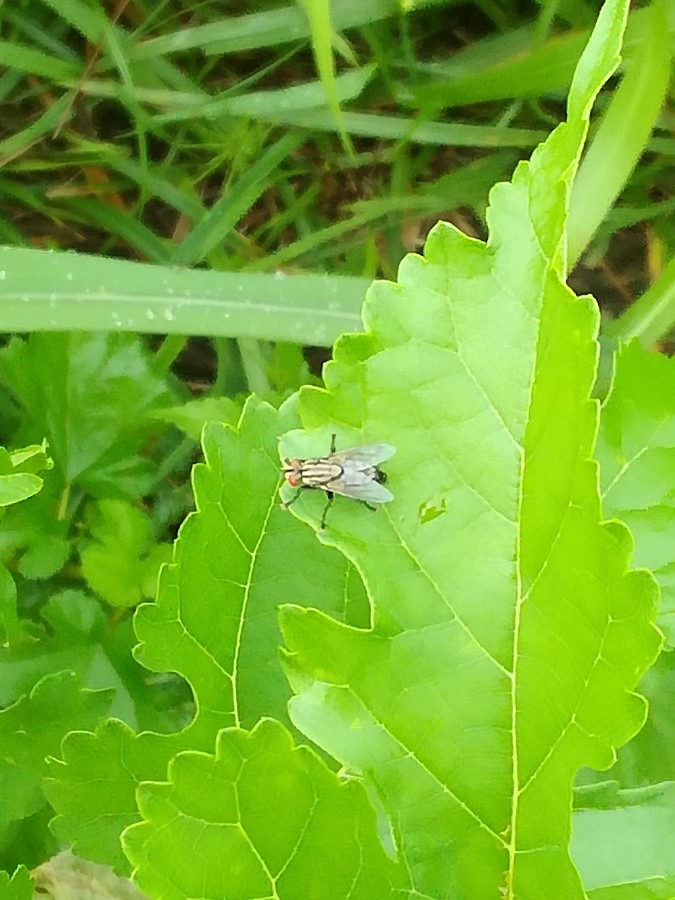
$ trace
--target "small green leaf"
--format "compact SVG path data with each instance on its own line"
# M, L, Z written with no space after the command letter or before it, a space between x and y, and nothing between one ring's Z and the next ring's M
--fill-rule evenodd
M210 421L219 421L234 425L238 420L241 414L241 405L228 397L207 397L190 401L180 406L169 407L158 411L153 416L174 425L195 441L199 441L204 425Z
M0 900L33 900L34 896L34 885L29 873L24 866L19 866L11 877L7 872L0 871Z
M100 500L96 506L95 521L91 528L91 540L85 542L80 552L83 574L92 589L113 606L126 607L136 606L143 599L154 596L158 571L162 564L171 559L171 546L152 544L150 533L150 522L141 510L122 500Z
M44 445L33 445L9 452L4 448L0 448L0 507L13 505L34 495L41 490L44 481L36 473L45 469L52 469L53 463L47 456Z
M19 620L17 606L17 596L16 585L11 574L5 565L0 564L0 634L3 644L7 647L15 647L23 643L28 638L23 626Z
M69 542L56 535L45 534L37 531L33 536L34 540L26 547L25 551L18 561L17 568L23 577L33 580L45 579L53 575L63 567L69 557L71 549Z
M9 454L12 469L15 471L28 472L35 474L43 470L51 470L53 467L53 462L48 455L46 441L39 445L31 445L19 449L11 450Z
M36 494L41 490L43 483L43 479L36 475L28 473L18 473L9 475L0 475L0 507L9 506L22 501Z
M110 706L111 693L104 691L94 692L81 689L74 673L62 672L42 679L27 696L0 712L0 732L3 751L0 761L0 791L4 800L0 809L0 824L32 815L46 803L41 789L42 779L47 773L47 756L58 755L62 738L71 729L92 728Z
M49 762L49 771L44 783L44 793L58 814L51 822L52 831L78 854L111 867L119 874L128 874L129 867L120 845L120 834L126 826L139 820L135 791L139 781L157 781L166 777L168 742L158 735L147 734L139 738L121 721L109 720L97 728L95 733L71 731L64 739L60 752L53 754L58 758Z

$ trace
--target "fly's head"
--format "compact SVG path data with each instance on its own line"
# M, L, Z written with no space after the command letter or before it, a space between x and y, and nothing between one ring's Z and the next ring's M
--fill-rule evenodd
M302 461L296 458L290 459L285 457L282 473L286 481L291 487L296 488L301 487L303 482L302 467Z

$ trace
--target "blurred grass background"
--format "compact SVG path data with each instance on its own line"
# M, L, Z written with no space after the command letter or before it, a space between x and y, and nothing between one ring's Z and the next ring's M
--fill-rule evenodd
M13 247L67 250L150 263L236 273L237 315L205 314L186 278L179 308L168 293L160 322L179 335L166 352L181 356L189 374L217 380L219 354L210 341L188 341L189 334L234 337L247 388L266 385L254 338L326 346L347 326L358 327L358 309L368 279L394 277L403 254L420 249L429 229L440 217L483 239L488 192L565 116L565 94L601 0L430 0L309 0L245 3L121 0L16 0L0 6L0 242ZM648 344L667 336L675 317L673 196L675 147L671 73L675 33L675 3L636 3L629 17L622 68L596 104L590 146L572 197L569 236L573 289L594 292L618 337L636 333ZM10 257L3 260L22 273L22 298L7 295L5 331L86 327L163 332L156 311L134 288L142 279L130 268L123 314L68 295L70 273L55 266L48 280L33 256ZM295 280L312 299L296 308L286 275L324 274L322 282ZM80 271L89 285L103 279L102 260L90 259ZM308 355L315 372L326 353ZM625 320L621 314L640 297Z

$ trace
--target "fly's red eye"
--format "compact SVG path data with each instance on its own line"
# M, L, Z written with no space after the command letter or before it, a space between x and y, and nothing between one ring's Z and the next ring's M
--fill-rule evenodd
M286 469L284 472L284 476L288 484L293 488L300 486L302 482L302 477L300 473L300 463L298 459L287 460L286 461Z

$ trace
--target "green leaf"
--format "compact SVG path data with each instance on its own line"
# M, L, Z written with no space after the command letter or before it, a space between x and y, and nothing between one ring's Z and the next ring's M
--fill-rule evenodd
M298 406L306 432L282 440L282 456L324 454L330 432L338 432L338 447L386 439L398 450L385 466L395 500L374 514L338 496L320 541L340 548L360 571L374 607L372 630L350 629L321 612L286 606L281 612L289 675L296 694L290 705L292 722L323 749L374 787L392 826L395 844L418 895L454 898L541 897L543 884L568 900L583 897L581 882L568 854L572 778L580 767L606 768L644 722L645 702L634 693L637 681L659 652L660 636L653 624L657 592L647 572L627 572L631 541L624 527L602 525L593 452L598 406L589 398L595 380L598 316L594 304L568 291L564 229L570 182L579 159L594 95L615 66L628 4L608 1L575 75L569 99L569 117L515 174L512 183L492 190L487 246L442 223L431 232L423 256L404 259L397 285L379 284L370 291L363 314L368 335L342 338L325 373L328 391L303 389ZM309 492L291 510L316 526L324 499Z
M34 887L33 882L27 870L24 866L19 866L11 877L7 872L0 871L0 900L33 900L34 894Z
M171 547L167 544L152 544L150 530L150 521L142 511L122 500L100 500L96 507L95 520L91 527L92 540L86 542L80 552L83 574L92 589L113 606L126 607L136 606L141 600L154 596L157 576L161 565L171 559Z
M556 96L568 90L575 67L591 30L576 28L566 32L556 28L546 38L538 29L538 25L527 23L499 34L489 34L479 40L471 41L466 48L433 65L432 73L436 78L422 80L419 85L404 85L400 92L405 100L410 94L419 106L428 105L458 107L501 99L520 99L545 95ZM630 13L624 46L627 52L639 53L650 13L649 9L633 9ZM671 8L669 31L675 21Z
M216 119L244 117L259 120L264 120L278 115L281 108L286 112L299 111L326 107L327 98L324 86L319 80L297 83L278 89L259 91L249 91L235 96L228 91L211 98L206 97L201 93L196 93L192 96L164 94L164 104L170 111L157 116L154 121L164 123L193 119ZM361 95L373 75L373 66L347 70L335 79L336 100L343 103L354 100Z
M72 64L47 55L44 50L38 51L32 50L27 46L7 41L1 41L0 46L4 66L9 66L33 74L38 77L42 76L50 79L67 80L76 76L76 72Z
M166 54L197 47L207 55L214 54L220 56L253 48L268 47L290 41L299 41L309 36L311 28L306 17L294 3L283 7L273 8L245 15L222 17L207 24L183 28L140 43L132 51L136 60ZM338 30L372 24L398 12L398 0L344 0L333 8L333 27Z
M588 900L671 900L675 895L675 877L667 878L657 876L639 883L623 884L589 891L587 895Z
M618 517L630 527L635 541L633 564L653 571L661 587L661 607L658 622L665 632L671 645L675 642L675 547L672 539L675 508L675 363L661 354L646 352L635 340L617 351L612 389L602 409L596 454L600 464L600 486L604 513L608 517Z
M68 541L62 539L57 535L46 534L41 531L37 531L32 535L33 539L19 560L17 566L18 571L27 579L46 579L60 570L66 562L70 554L70 545Z
M391 896L396 869L380 845L375 828L375 814L362 785L357 780L339 780L308 747L293 747L290 736L280 724L265 720L250 733L230 728L219 735L215 754L185 752L176 757L171 764L168 784L144 784L139 791L140 806L145 822L129 827L124 836L125 849L135 867L135 876L145 891L168 900L182 900L186 897L277 897L281 900L308 897L329 900L340 897L369 900ZM191 847L189 866L177 848Z
M36 333L27 340L14 338L0 354L0 381L15 395L27 417L14 442L39 441L46 437L58 471L67 484L76 481L93 494L140 492L148 485L149 464L138 457L138 447L148 431L146 412L166 399L167 391L164 382L153 373L148 359L138 339L129 335L73 332L68 334Z
M268 379L276 392L287 395L297 390L300 385L309 383L320 384L320 380L312 375L303 354L302 348L294 344L284 343L276 343L272 349L267 368Z
M94 692L81 689L77 678L73 673L63 672L42 679L27 696L0 712L0 732L3 751L0 763L0 788L3 798L0 814L0 825L4 826L10 821L27 817L40 809L45 803L41 787L42 779L47 772L46 758L59 752L60 744L66 732L74 728L92 728L109 707L111 696L110 692Z
M46 441L39 445L33 445L9 451L0 450L0 467L4 473L10 471L35 473L53 468L53 463L47 452Z
M39 476L28 473L16 473L18 474L4 475L0 475L0 507L8 506L17 503L34 495L40 491L44 482Z
M342 124L349 135L361 136L386 140L410 141L411 143L444 146L493 147L533 147L544 137L545 131L511 127L503 125L473 125L440 121L420 122L418 117L369 113L347 112L342 114ZM281 109L264 118L271 123L333 133L336 129L334 121L329 111L318 109L285 112Z
M13 247L0 249L0 258L4 276L2 290L4 330L9 331L65 330L125 330L144 333L191 334L290 341L319 346L330 346L340 333L360 329L359 313L368 279L312 274L289 276L280 271L273 274L188 271L175 267L146 265L107 258ZM398 131L408 134L409 122L403 120Z
M154 415L161 420L174 425L195 441L199 441L204 425L210 421L220 421L235 425L241 414L241 405L228 397L206 397L189 401L181 406L170 407L157 411Z
M36 472L52 468L53 463L46 454L45 444L28 446L20 450L8 451L4 448L0 448L0 507L12 505L32 496L41 490L43 483L43 479L37 476Z

